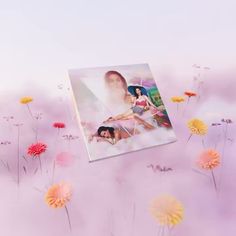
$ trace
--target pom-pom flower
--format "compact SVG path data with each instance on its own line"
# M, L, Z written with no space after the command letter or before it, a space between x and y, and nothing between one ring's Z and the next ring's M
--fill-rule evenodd
M65 128L65 124L61 122L55 122L54 124L53 122L53 127L56 128L60 129Z
M32 145L28 147L28 151L27 153L31 156L35 157L39 156L46 151L47 147L47 145L43 143L37 142L39 143L32 144Z
M33 98L29 96L24 96L26 97L22 97L20 100L20 103L25 104L27 104L33 101Z
M185 101L185 98L181 96L173 96L171 99L171 100L174 104L175 102L177 106L176 105L177 113L179 109L179 105L180 103Z
M37 142L39 143L32 144L32 145L28 147L28 151L27 152L30 156L35 157L37 157L38 158L41 172L42 174L42 165L40 155L46 151L47 147L47 145L43 143Z
M199 157L197 164L198 162L198 164L202 169L211 170L219 166L220 162L220 155L217 151L212 149L208 149L208 150L203 151Z
M182 204L177 200L174 197L166 195L162 195L164 196L157 197L153 202L150 210L152 215L159 224L163 226L175 226L180 223L183 219L183 215L184 211Z
M32 119L34 120L34 117L29 105L29 103L33 101L33 98L29 96L25 96L24 98L23 96L20 100L20 103L23 104L25 104L27 107L29 113Z
M197 119L191 119L190 121L189 119L187 126L188 124L189 131L190 129L191 134L201 135L205 135L207 133L208 129L207 125L201 120Z
M215 190L217 193L217 188L216 179L214 174L213 169L219 166L220 162L220 155L217 151L212 149L208 149L208 150L203 151L200 155L198 160L197 163L199 167L206 170L210 170L211 171L212 179L214 184Z
M45 201L49 207L51 207L55 209L58 208L62 208L64 207L66 212L69 225L71 231L71 223L70 219L69 212L66 205L71 199L72 195L72 190L71 185L63 182L64 183L55 184L50 187L45 195Z
M74 156L70 153L66 152L62 152L60 153L56 156L55 163L59 166L63 167L67 167L71 165L74 161Z
M172 102L177 103L184 102L185 100L185 98L181 96L173 96L171 99Z
M189 91L187 91L183 93L190 98L191 97L197 96L197 94L193 92Z
M184 94L185 95L188 97L187 104L189 103L191 97L195 97L198 95L196 93L189 91L185 91Z
M72 194L72 190L70 185L66 183L60 183L58 184L52 185L48 190L45 196L45 200L48 205L49 206L53 208L61 208L65 206L67 202L69 202L71 198Z

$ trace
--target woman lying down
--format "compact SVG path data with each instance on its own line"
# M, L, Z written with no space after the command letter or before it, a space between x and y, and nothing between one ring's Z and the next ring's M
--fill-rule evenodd
M108 142L113 145L117 143L119 141L123 139L126 139L140 133L140 131L136 128L130 128L128 129L124 127L114 127L104 126L100 126L95 134L91 135L89 138L89 142L91 142L95 136L97 142L101 142L103 141ZM142 124L146 130L151 130L155 128L155 127L147 123Z

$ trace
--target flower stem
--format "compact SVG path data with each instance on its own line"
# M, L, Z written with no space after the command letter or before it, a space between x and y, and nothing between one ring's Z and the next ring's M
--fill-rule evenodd
M33 120L34 120L34 118L29 105L28 102L26 105L30 115Z
M71 232L72 230L71 223L70 219L69 212L66 205L65 204L65 210L67 215L69 226Z
M20 133L20 128L21 127L17 126L17 183L19 188L20 180L20 161L19 152L20 146L19 148Z
M42 175L42 164L40 155L38 156L40 168L41 173Z
M205 143L203 138L202 140L202 144L204 149L205 149Z
M52 184L54 182L55 168L56 163L54 159L53 164L52 177Z
M135 201L133 204L133 208L132 221L132 226L133 230L132 231L132 235L134 235L135 226L134 228L135 224L135 220L136 208Z
M188 137L187 144L189 142L193 134L190 134L189 139Z
M217 187L215 177L213 170L211 170L212 176L213 181L215 190L217 193Z

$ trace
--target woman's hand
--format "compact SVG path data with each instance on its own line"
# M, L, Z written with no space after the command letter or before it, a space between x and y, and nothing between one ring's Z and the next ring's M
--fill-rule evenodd
M102 137L97 137L96 140L97 142L101 142L105 139Z

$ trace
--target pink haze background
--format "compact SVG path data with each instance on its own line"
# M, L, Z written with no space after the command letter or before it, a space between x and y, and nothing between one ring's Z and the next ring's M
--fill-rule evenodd
M236 194L235 182L236 178L235 142L236 100L235 85L236 69L236 46L235 16L236 1L232 0L185 0L173 1L143 0L111 1L106 0L94 1L85 0L57 1L10 0L1 2L0 15L1 36L0 41L0 142L11 141L8 145L0 144L0 159L9 162L10 172L0 161L0 235L9 236L68 236L72 235L93 236L130 236L157 235L158 226L149 213L150 201L163 193L169 193L183 203L185 213L183 222L174 229L171 236L222 236L235 235L236 206L235 202ZM88 164L88 158L76 120L71 98L66 80L70 68L79 68L144 63L149 63L178 138L178 142ZM211 127L211 122L218 122L223 118L232 119L234 123L229 126L223 163L215 172L217 182L220 186L220 196L216 197L211 179L193 171L195 160L202 149L201 137L193 137L186 146L189 133L186 126L187 120L194 117L202 119L209 125L209 132L205 139L206 147L216 146L219 152L223 153L223 142L222 127ZM68 205L73 229L70 234L64 209L51 209L44 203L44 193L51 182L52 161L60 152L69 152L73 157L73 164L66 167L57 165L54 180L57 182L62 180L70 182L73 186L73 197ZM35 99L30 105L33 114L42 113L42 117L38 122L38 139L48 144L48 150L42 157L44 174L32 174L39 163L30 160L26 153L27 147L35 141L34 125L25 106L19 103L21 96L31 96ZM197 82L193 83L193 77L204 80L200 101L192 98L186 109L181 105L178 114L175 105L170 100L171 96L180 95L186 90L198 90ZM23 123L20 135L21 177L19 190L16 183L17 137L16 123ZM173 171L164 173L154 172L146 166L151 164L171 167ZM60 131L60 136L52 125L56 121L65 122L67 128ZM192 67L195 63L212 68L206 71ZM71 134L75 138L70 143L61 136ZM2 116L15 116L8 123ZM27 176L23 170L23 165L27 166ZM24 154L28 162L23 159Z
M186 125L187 120L194 117L204 120L209 126L209 132L205 139L206 147L213 147L218 137L217 150L222 153L223 145L223 138L221 128L210 126L212 122L219 122L221 118L229 118L235 121L235 95L232 86L234 74L227 74L219 75L209 72L204 81L204 89L199 101L193 98L185 109L182 105L177 113L176 106L170 100L171 95L178 95L193 85L192 79L183 83L178 83L178 78L174 78L170 75L157 76L157 83L173 124L178 139L176 143L143 150L92 163L88 163L88 158L78 125L76 120L68 85L54 85L59 96L51 96L47 94L38 86L31 87L13 94L5 94L1 100L1 141L7 140L12 143L8 145L1 145L0 155L2 160L9 162L10 172L1 164L1 209L0 218L1 226L0 233L6 235L82 235L130 235L141 236L145 234L152 235L157 235L158 226L149 213L150 202L157 196L164 193L171 194L183 203L185 211L183 222L173 230L172 235L203 235L210 236L233 235L236 231L235 225L236 207L234 200L236 195L234 182L236 177L234 152L235 148L235 122L230 126L228 137L234 141L226 141L224 163L215 172L220 189L219 196L216 196L211 179L192 170L196 168L195 161L202 148L201 137L193 137L186 146L186 142L189 135ZM61 152L69 152L75 159L70 166L56 166L55 182L66 181L71 183L73 187L73 196L68 206L72 223L72 234L69 230L66 215L63 209L51 209L44 203L44 193L51 183L51 171L53 159ZM33 114L42 113L42 117L38 122L38 139L48 144L48 151L42 155L43 169L43 175L38 172L34 175L32 172L39 163L31 161L26 152L28 146L36 140L32 129L35 125L25 106L19 103L19 99L25 95L30 95L35 99L30 105ZM17 135L15 123L23 123L20 135L20 155L26 155L27 163L21 157L21 168L20 189L17 188L16 179ZM146 166L151 164L170 167L174 170L170 172L154 172ZM56 121L64 121L67 127L59 132L51 125ZM69 142L62 136L72 134L75 138ZM4 120L2 116L15 116L8 122ZM22 169L23 165L27 165L28 171L26 175Z

